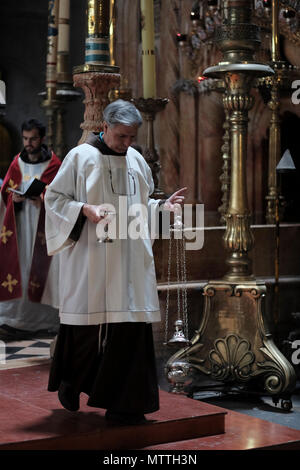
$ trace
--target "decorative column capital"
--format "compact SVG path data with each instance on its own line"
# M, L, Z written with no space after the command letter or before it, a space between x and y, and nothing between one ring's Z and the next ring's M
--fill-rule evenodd
M108 95L110 90L119 87L120 83L120 75L111 73L94 73L84 73L74 74L73 78L75 87L79 87L83 89L85 96L84 102L85 106L84 121L80 126L83 131L79 144L84 142L89 132L99 132L102 130L103 112L104 108L109 104L109 100Z
M102 130L103 110L110 103L109 96L110 91L120 86L120 80L119 67L111 65L110 55L109 40L110 6L110 0L87 0L87 29L85 53L85 64L73 68L73 74L74 86L82 88L85 94L84 105L85 103L84 121L80 126L83 130L83 134L78 144L84 143L89 132L98 132Z

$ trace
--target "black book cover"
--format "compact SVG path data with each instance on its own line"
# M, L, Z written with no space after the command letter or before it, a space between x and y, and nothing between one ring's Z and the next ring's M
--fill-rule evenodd
M19 189L7 188L11 191L21 196L28 198L34 197L38 197L43 191L46 185L46 183L45 183L40 180L36 178L31 178L30 180L22 185L22 189Z

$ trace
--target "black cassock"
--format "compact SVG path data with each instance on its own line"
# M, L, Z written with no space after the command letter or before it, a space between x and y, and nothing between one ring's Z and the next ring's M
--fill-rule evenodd
M69 384L76 393L85 392L89 397L87 405L102 408L121 413L150 413L159 409L158 388L152 330L152 325L144 323L121 323L102 325L101 330L99 325L80 326L66 325L60 325L60 330L58 336L50 373L48 391L57 391L62 383ZM101 338L99 351L99 335Z

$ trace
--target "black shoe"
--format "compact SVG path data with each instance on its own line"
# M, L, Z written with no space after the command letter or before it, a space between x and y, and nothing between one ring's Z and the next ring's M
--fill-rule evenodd
M114 412L107 410L105 416L106 420L107 420L115 424L122 425L137 425L146 423L147 421L145 417L142 413L122 413Z
M79 398L79 394L76 392L74 392L70 385L62 383L59 388L58 393L58 397L63 407L69 411L76 411L79 409L80 403Z

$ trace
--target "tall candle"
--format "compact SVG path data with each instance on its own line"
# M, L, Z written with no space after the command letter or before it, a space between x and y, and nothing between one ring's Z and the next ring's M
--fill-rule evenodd
M115 0L110 0L110 24L109 39L110 57L110 61L111 65L115 65L115 30L116 26L115 11Z
M155 57L154 32L154 15L153 0L141 0L141 12L142 34L142 55L143 77L143 94L144 98L156 98L156 80Z
M275 61L279 61L280 56L279 51L279 36L278 23L279 9L279 5L277 0L272 0L272 34L271 49L271 53L272 61L277 62Z
M88 0L87 21L88 22L87 29L85 61L86 64L110 64L109 35L110 5L110 0Z
M59 0L59 9L58 32L57 61L57 81L60 83L71 83L72 79L71 75L69 71L69 53L70 19L70 0Z
M69 39L70 17L70 0L59 0L59 16L58 39L58 53L69 53Z

